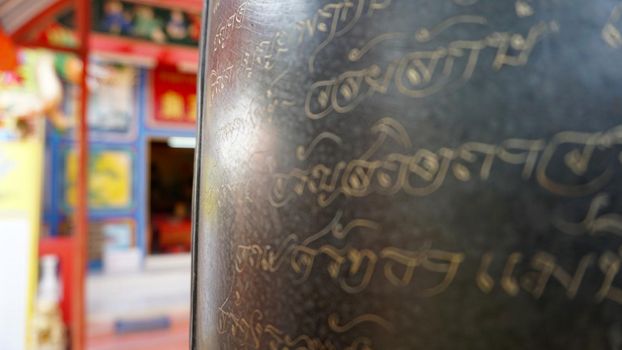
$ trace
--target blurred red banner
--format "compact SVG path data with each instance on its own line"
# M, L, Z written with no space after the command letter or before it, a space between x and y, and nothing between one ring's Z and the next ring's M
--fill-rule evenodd
M153 114L155 123L164 123L168 125L175 124L182 126L194 126L196 122L196 74L183 73L172 69L159 68L154 70L153 75L154 107L154 112Z

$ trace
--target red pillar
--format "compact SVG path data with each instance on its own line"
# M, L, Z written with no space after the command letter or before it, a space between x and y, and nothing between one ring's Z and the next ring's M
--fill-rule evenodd
M72 333L72 350L85 350L86 318L85 295L85 282L87 258L88 226L88 155L89 151L87 118L88 104L88 90L87 83L89 55L89 35L91 27L90 9L89 0L75 0L75 5L77 17L77 26L80 43L79 55L83 63L83 71L80 86L80 110L77 128L78 166L77 189L77 200L75 209L74 266L75 289L73 295L74 299Z

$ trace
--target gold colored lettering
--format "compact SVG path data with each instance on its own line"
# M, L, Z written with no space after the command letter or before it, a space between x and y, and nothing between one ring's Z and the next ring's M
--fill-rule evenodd
M613 282L619 271L621 261L618 255L611 252L607 252L600 256L599 263L599 267L605 276L601 287L596 295L596 301L601 302L607 299L611 300L619 304L622 304L622 289L612 286Z
M622 34L616 24L619 25L620 20L622 17L622 4L618 4L613 8L607 21L601 32L601 36L604 41L612 48L618 48L622 46Z
M445 274L443 280L436 286L420 291L418 294L424 297L430 297L438 295L445 291L452 283L464 259L464 253L454 253L437 250L431 250L425 253L425 258L420 266L430 271Z
M482 256L479 269L478 269L476 281L477 285L482 291L486 293L490 293L494 287L495 282L488 272L488 270L493 260L493 253L486 253Z
M321 132L306 148L303 146L299 146L296 150L296 155L298 159L302 161L307 159L314 150L322 141L327 140L332 141L339 146L343 145L342 144L342 139L337 135L333 133L329 132Z
M334 313L329 316L328 320L328 324L331 330L337 333L345 333L358 326L364 323L371 323L376 325L384 329L389 332L394 333L395 329L393 325L388 321L381 317L377 315L371 314L366 314L359 316L348 322L344 324L340 324L340 319L338 314Z
M507 294L514 296L518 295L519 290L519 286L517 281L513 274L516 266L522 259L522 254L515 252L510 255L507 260L505 267L503 271L501 280L500 284Z

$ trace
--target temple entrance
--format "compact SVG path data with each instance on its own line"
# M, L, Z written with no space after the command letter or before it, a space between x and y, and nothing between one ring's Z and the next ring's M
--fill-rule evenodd
M166 254L191 252L191 224L190 213L193 178L194 147L190 138L173 138L164 139L153 139L148 143L150 159L149 163L148 212L148 226L149 250L150 254Z

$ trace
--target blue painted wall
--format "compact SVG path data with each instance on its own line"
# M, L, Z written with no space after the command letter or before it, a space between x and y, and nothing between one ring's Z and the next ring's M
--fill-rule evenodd
M92 221L115 219L133 219L136 225L136 243L143 253L147 253L147 235L148 205L147 201L148 181L148 143L151 138L166 138L175 136L192 137L196 134L194 129L184 128L156 127L148 125L147 121L152 110L150 72L144 69L139 69L135 91L136 110L134 123L135 131L128 137L100 137L89 143L93 153L99 150L124 150L131 151L134 156L132 162L132 206L126 209L112 210L93 209L89 210L89 216ZM51 235L56 236L60 234L59 228L64 218L71 218L71 209L67 207L65 196L65 171L67 151L75 146L75 138L72 131L62 133L48 126L46 138L47 161L44 208L44 221L48 228ZM96 269L100 266L100 262L91 262L91 267Z

